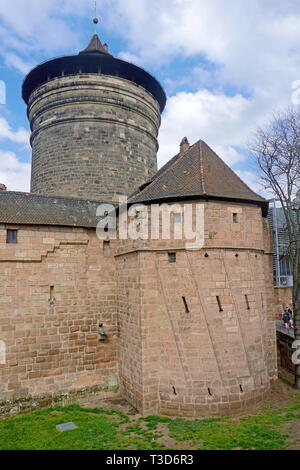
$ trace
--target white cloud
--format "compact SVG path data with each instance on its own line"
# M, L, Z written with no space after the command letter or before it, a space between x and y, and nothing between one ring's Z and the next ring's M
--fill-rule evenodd
M28 147L29 145L29 140L30 134L27 130L22 127L20 127L17 131L13 131L11 127L5 118L1 117L0 118L0 141L8 140L19 144L23 144Z
M67 21L69 15L81 16L86 15L87 11L91 10L90 5L84 0L69 0L62 2L58 0L15 0L9 4L4 0L0 0L0 14L2 25L0 32L0 36L6 49L12 47L20 53L28 54L28 52L41 50L50 52L78 44L78 32L73 30L71 23Z
M20 58L20 57L13 53L9 53L5 55L5 62L8 67L13 67L15 68L23 74L25 75L32 69L34 64L26 62Z
M123 51L121 51L118 55L119 58L125 61L132 63L136 65L142 65L142 62L141 57L129 52Z
M248 2L241 0L201 0L151 0L104 0L103 10L111 27L129 41L129 52L139 55L144 64L165 64L175 57L192 57L201 54L210 61L221 66L220 78L252 89L257 86L278 80L277 72L281 72L281 80L293 73L298 74L298 62L300 42L299 30L300 20L299 4L297 0L289 1L273 0L271 7L269 0L252 0Z
M157 66L168 65L171 59L202 56L218 66L216 74L206 70L200 63L194 67L202 84L207 85L214 81L220 84L231 84L254 91L271 94L278 99L278 92L285 90L285 98L290 92L290 83L300 77L298 61L300 45L300 13L298 0L273 0L270 7L270 0L252 0L248 2L240 0L184 0L104 0L98 6L103 25L127 41L128 49L119 53L121 57L145 66ZM63 2L56 0L17 0L8 4L6 0L0 0L0 15L2 23L0 30L1 50L6 54L15 54L22 62L26 64L32 52L43 51L51 56L56 50L65 53L71 48L75 51L79 46L79 29L74 27L74 18L87 18L93 16L93 3L85 0L67 0ZM99 32L101 36L105 35L102 31L100 22ZM19 63L19 68L25 69L24 65Z
M17 191L29 191L30 185L30 175L31 167L30 163L24 162L21 161L14 152L8 151L0 149L0 182L7 186L8 190ZM19 145L26 154L29 148L29 132L22 127L15 131L11 127L5 118L0 117L0 141L9 141Z
M127 57L134 53L136 62L147 68L170 67L165 81L169 91L174 94L177 86L189 88L192 84L195 93L178 93L170 98L163 116L160 138L159 167L177 152L182 136L187 135L191 143L201 138L214 148L227 163L233 165L245 159L245 152L237 152L236 147L243 148L255 128L269 119L273 110L290 105L292 93L291 84L300 77L299 57L300 43L300 12L298 0L272 0L252 0L248 2L241 0L169 0L125 0L104 0L103 8L107 7L108 25L128 41ZM194 70L184 70L184 58L193 58ZM179 57L181 70L175 61ZM211 65L206 66L203 59Z
M269 190L270 191L265 190L265 189L261 180L259 174L249 170L234 170L237 174L251 189L257 193L258 193L267 199L270 199L274 197L274 194Z
M5 184L10 191L29 191L30 185L30 177L31 165L28 163L24 163L20 161L16 155L12 152L8 152L0 150L0 183Z
M232 146L241 146L245 144L245 140L249 132L249 125L247 117L250 112L251 102L240 95L230 97L223 95L216 95L206 90L200 90L195 93L191 93L181 92L169 99L163 119L160 134L159 167L163 164L178 152L180 141L186 134L191 144L200 139L204 140L229 164L234 164L240 161L244 160L245 156L236 151Z

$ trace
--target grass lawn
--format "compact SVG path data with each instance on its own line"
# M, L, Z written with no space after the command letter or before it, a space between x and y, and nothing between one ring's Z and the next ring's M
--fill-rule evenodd
M172 418L157 416L151 416L144 418L130 417L119 411L83 408L79 405L75 404L63 407L59 406L23 414L0 420L0 450L96 450L145 449L149 450L160 449L179 449L183 450L196 449L208 450L225 449L285 449L292 445L297 447L297 443L300 439L300 396L294 396L284 408L265 407L256 414L251 416L188 420L180 418ZM77 425L77 429L61 433L55 428L59 424L71 421Z

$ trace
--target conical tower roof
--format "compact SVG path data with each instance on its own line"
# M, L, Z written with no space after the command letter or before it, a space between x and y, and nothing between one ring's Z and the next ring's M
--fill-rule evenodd
M227 200L239 202L249 202L257 204L261 206L263 211L263 215L267 216L268 202L249 188L224 162L204 141L200 140L183 153L179 153L174 157L159 170L154 177L141 186L139 190L129 199L129 203L146 203L188 199L196 198Z
M103 45L98 35L94 33L87 47L76 55L59 57L45 62L37 66L28 73L23 83L22 90L22 96L26 104L29 104L30 95L36 88L50 80L64 76L80 74L96 74L120 77L132 82L142 87L151 94L158 101L162 113L166 103L166 95L160 83L150 74L142 68L123 60L113 57L108 51L106 43Z
M83 51L79 52L79 55L84 54L104 54L111 55L109 53L106 45L103 45L98 35L94 34L91 39L88 45Z

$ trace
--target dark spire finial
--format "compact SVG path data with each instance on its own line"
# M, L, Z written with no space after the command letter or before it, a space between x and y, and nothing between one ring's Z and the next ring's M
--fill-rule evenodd
M79 52L79 55L90 53L96 54L101 53L99 54L111 55L108 51L108 47L106 43L103 45L97 33L96 29L97 23L98 25L99 20L97 16L97 3L95 0L95 16L93 20L94 26L95 24L95 29L94 34L90 41L90 42L87 47L83 50Z
M97 1L95 1L95 16L93 20L94 26L95 24L94 30L94 34L98 33L97 32L97 31L96 27L99 21L98 17L97 16Z

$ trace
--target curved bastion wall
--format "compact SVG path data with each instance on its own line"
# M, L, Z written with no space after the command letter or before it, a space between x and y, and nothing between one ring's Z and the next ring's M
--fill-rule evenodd
M153 96L142 87L128 80L118 77L93 74L78 74L53 79L39 86L31 93L28 105L28 115L31 127L32 163L31 192L46 195L60 195L109 201L117 201L119 194L127 196L157 171L157 138L161 120L159 104Z
M272 382L277 379L275 332L275 312L271 249L271 237L267 220L262 217L261 209L253 204L210 201L205 203L204 217L205 225L205 241L202 249L186 250L186 240L147 240L125 241L117 247L116 264L120 334L119 341L119 365L120 383L124 394L131 403L144 413L161 413L171 415L197 416L233 412L262 401ZM170 262L169 255L176 253L176 261ZM233 214L238 214L238 222L233 224Z

